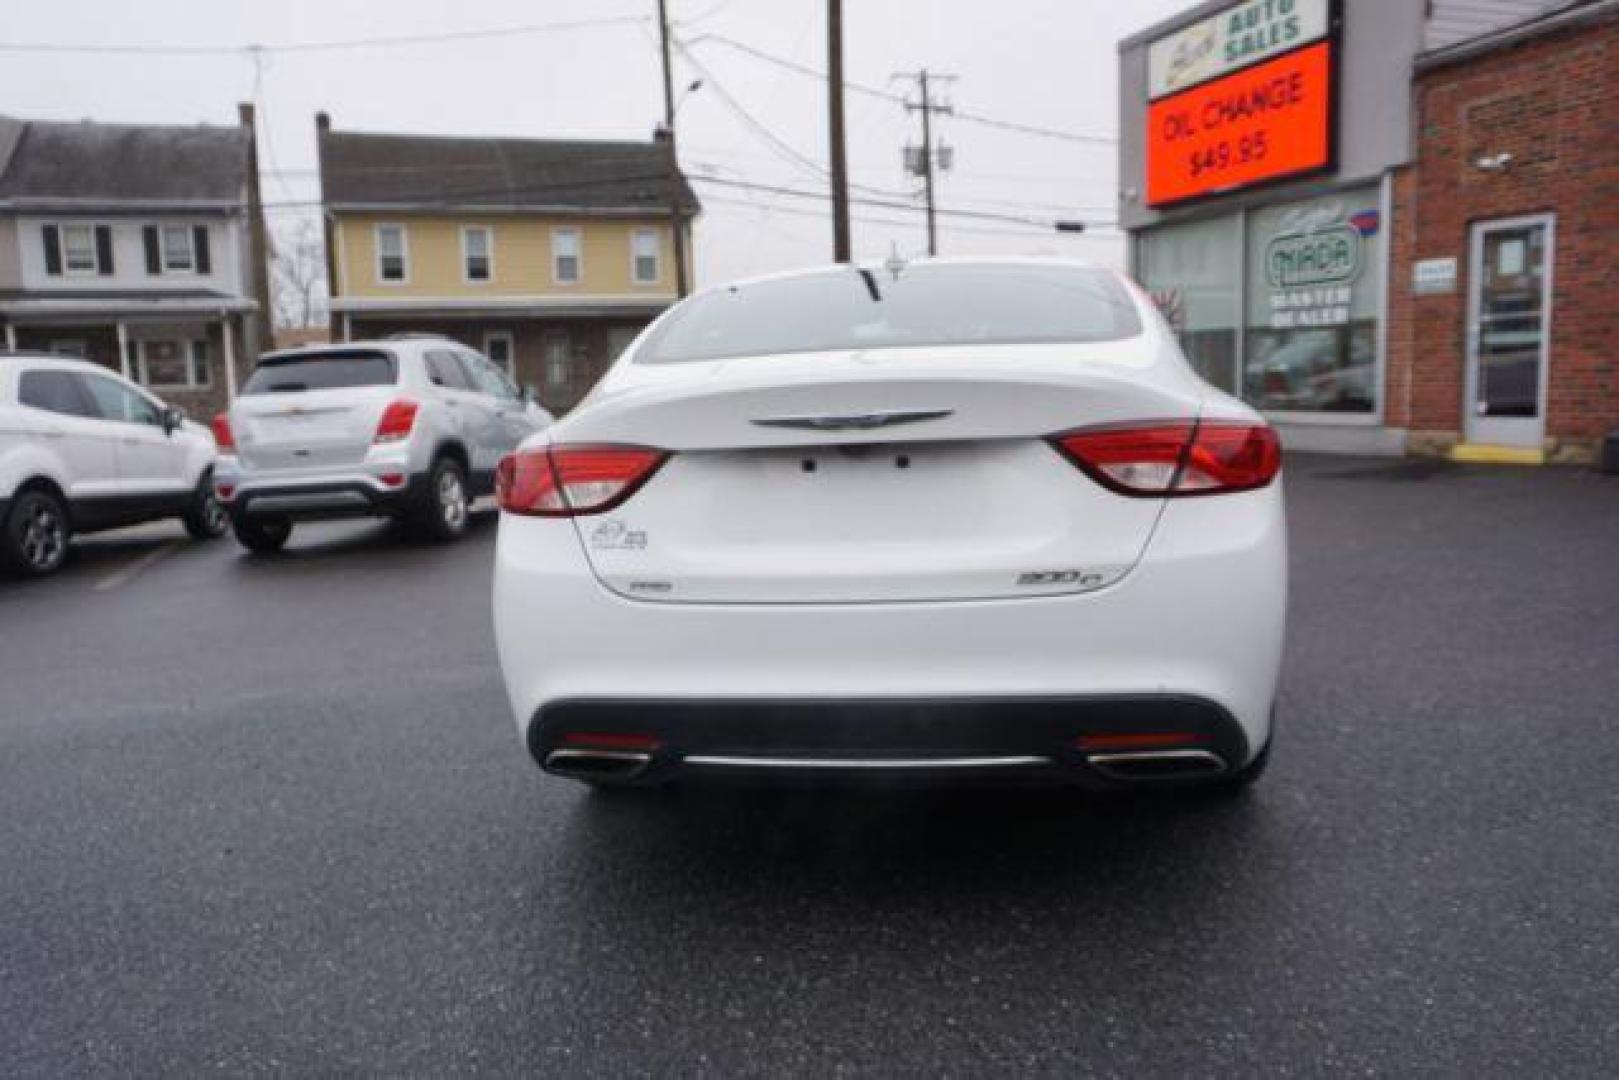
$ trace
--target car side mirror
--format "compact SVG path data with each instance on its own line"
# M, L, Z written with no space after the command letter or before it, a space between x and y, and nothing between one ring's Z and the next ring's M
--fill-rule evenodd
M161 414L161 424L166 435L172 435L174 431L182 426L186 418L184 410L176 406L169 405L164 408Z

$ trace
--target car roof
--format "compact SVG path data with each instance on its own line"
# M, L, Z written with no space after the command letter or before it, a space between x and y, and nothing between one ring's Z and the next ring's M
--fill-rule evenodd
M765 283L819 277L853 269L878 274L892 273L897 259L901 270L913 268L943 268L1022 267L1050 269L1082 270L1119 276L1118 271L1089 261L1065 257L1017 255L957 256L874 259L845 263L826 263L733 280L699 290L695 295L719 292L728 289Z
M119 373L104 365L83 359L39 350L22 350L10 351L0 350L0 362L15 361L27 361L52 367L93 373L118 375Z
M367 352L383 352L396 355L416 347L427 346L467 348L463 344L445 335L428 333L414 333L387 337L339 342L321 342L268 352L260 355L257 362L279 361L306 356L317 356L334 353Z

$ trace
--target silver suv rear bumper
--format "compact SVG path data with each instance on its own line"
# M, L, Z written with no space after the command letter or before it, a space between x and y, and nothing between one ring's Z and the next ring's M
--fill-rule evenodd
M425 477L407 476L402 484L388 485L375 476L360 472L336 476L329 475L293 482L257 481L231 489L228 496L223 494L227 482L216 482L222 500L233 517L282 516L300 520L377 516L394 516L409 512L418 506L426 491Z

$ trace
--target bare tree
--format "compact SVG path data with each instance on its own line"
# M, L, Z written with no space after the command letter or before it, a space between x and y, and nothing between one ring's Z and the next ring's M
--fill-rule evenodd
M326 319L326 274L323 239L318 222L306 215L276 229L270 241L271 279L275 324L283 328L304 328L322 325Z

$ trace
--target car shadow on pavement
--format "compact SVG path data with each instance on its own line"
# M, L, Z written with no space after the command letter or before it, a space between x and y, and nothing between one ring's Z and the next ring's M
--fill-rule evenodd
M534 847L534 892L510 964L528 972L551 947L543 938L565 931L571 955L591 958L591 985L633 984L645 1001L778 1002L784 986L806 988L820 1000L814 1014L868 1033L897 1016L884 1038L906 1039L908 998L943 991L967 1014L1022 997L1032 1006L1060 986L1075 999L1109 992L1119 974L1163 964L1175 953L1227 958L1271 950L1270 920L1293 904L1287 826L1262 790L1225 800L1176 795L1101 797L1071 791L952 790L948 791L683 791L582 795L565 825L564 853Z
M26 576L0 566L0 595L22 589L41 589L74 581L91 580L116 572L133 562L167 547L175 546L177 555L193 548L206 548L224 541L198 541L191 539L179 524L140 526L73 538L67 558L58 571L43 577Z
M653 886L665 875L673 892L693 895L734 893L751 879L790 879L812 892L864 893L877 900L894 889L924 888L937 895L1009 884L1111 890L1122 880L1158 876L1164 866L1263 866L1256 854L1266 828L1263 790L1223 798L1185 791L1096 794L1066 789L675 789L589 792L571 821L571 839L610 854L596 861L605 873L600 889L610 893L628 872Z
M310 563L356 556L366 557L381 551L431 550L445 547L443 543L418 536L401 524L382 519L299 524L286 547L275 554L259 555L237 546L237 553L243 566L256 570L283 564ZM492 539L498 519L498 510L488 509L471 511L466 534L459 542L476 541L481 538Z

